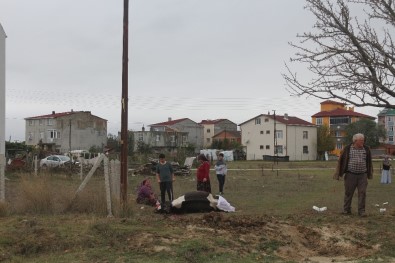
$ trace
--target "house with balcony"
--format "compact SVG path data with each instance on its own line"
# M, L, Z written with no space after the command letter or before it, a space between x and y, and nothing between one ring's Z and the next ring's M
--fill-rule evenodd
M188 118L185 118L173 120L170 118L168 118L168 121L149 125L150 131L154 132L158 132L173 131L178 133L182 136L186 135L187 136L186 140L182 140L182 143L188 143L188 145L195 145L195 151L198 152L202 149L203 145L203 126L195 122Z
M374 117L360 113L354 111L354 107L346 107L345 103L338 102L330 100L326 100L321 103L321 111L313 115L312 116L312 123L316 124L317 126L326 125L329 127L331 135L335 142L335 150L330 154L339 155L341 151L345 146L344 143L345 131L345 127L350 124L358 121L364 118L372 120L375 120L375 117Z
M25 139L26 145L38 145L44 149L52 152L63 153L73 150L89 150L92 146L101 149L107 144L107 120L91 114L90 111L72 111L57 113L53 110L51 114L29 117L25 118Z
M237 124L230 121L231 120L225 119L218 119L214 120L202 120L199 124L203 126L203 142L204 148L210 148L210 145L211 147L213 141L213 137L223 131L227 131L231 132L233 131L237 132Z
M240 124L241 134L241 142L245 150L247 160L261 160L267 157L279 159L283 159L292 161L313 160L317 160L317 126L311 123L296 117L285 114L283 116L279 115L261 114L246 121Z
M166 127L163 129L155 129L151 128L148 132L143 126L141 131L130 131L133 136L133 151L137 152L140 144L143 143L151 147L154 151L161 152L162 150L170 152L176 152L180 148L184 147L188 147L188 132L181 132L176 129L170 127Z

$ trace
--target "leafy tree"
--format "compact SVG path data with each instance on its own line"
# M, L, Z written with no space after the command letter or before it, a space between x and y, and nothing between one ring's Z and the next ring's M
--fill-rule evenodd
M330 129L328 125L323 125L318 127L317 132L317 151L320 158L321 159L326 151L329 152L333 151L335 148L335 142L331 136L330 131Z
M152 147L148 144L144 143L143 141L139 141L137 144L137 151L141 154L151 154L152 152Z
M316 20L313 31L297 35L300 40L298 44L290 43L296 50L295 56L291 60L290 64L286 64L287 73L283 74L290 92L297 95L313 96L322 99L337 99L355 106L366 106L395 108L395 44L392 37L395 27L395 5L393 0L307 0L305 8L313 14ZM306 82L297 77L296 73L292 71L290 66L292 62L301 63L313 74L313 78Z
M365 138L366 144L367 145L371 147L375 147L379 146L380 142L381 139L385 139L386 137L386 132L383 126L381 125L377 125L374 121L367 119L362 119L358 121L350 124L346 126L345 130L346 132L346 136L344 142L349 145L352 141L353 134L360 133L364 134Z
M112 135L114 134L109 133L107 137L107 146L113 149L115 150L113 151L120 152L121 148L120 150L120 143L116 135Z

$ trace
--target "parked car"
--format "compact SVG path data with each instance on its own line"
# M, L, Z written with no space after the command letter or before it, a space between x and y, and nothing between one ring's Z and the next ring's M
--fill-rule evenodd
M70 157L62 155L51 155L46 157L40 161L40 168L54 167L63 166L71 161Z

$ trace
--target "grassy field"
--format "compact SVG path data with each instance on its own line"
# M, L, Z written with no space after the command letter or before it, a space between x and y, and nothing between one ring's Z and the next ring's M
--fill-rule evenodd
M395 199L394 184L380 185L379 162L375 163L375 176L369 183L367 197L367 218L360 218L356 215L357 195L353 199L353 216L342 216L343 182L331 179L336 162L299 162L277 163L258 161L230 162L224 190L226 200L237 209L235 213L214 212L176 215L157 214L152 207L137 205L134 201L136 188L145 176L129 176L129 192L130 200L127 211L120 211L119 207L114 207L115 217L107 218L103 176L94 176L78 199L71 201L81 181L78 176L67 176L60 174L41 174L37 177L26 174L7 174L6 189L6 203L0 204L0 262L289 262L395 262L395 227L393 203ZM175 197L196 189L195 170L191 176L177 177L174 186ZM211 177L213 194L218 192L217 181L213 171ZM313 210L312 206L327 207L327 211L319 212ZM153 182L154 189L158 194L158 186ZM385 213L380 213L379 208L386 208ZM146 175L154 181L153 175Z

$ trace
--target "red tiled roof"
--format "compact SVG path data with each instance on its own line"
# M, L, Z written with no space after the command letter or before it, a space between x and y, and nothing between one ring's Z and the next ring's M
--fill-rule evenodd
M335 117L346 116L359 117L364 118L375 119L375 117L374 117L360 113L349 110L338 108L331 111L321 111L311 116L314 117Z
M32 119L38 119L55 118L62 117L74 114L81 113L87 113L91 114L91 112L89 111L71 111L69 112L53 113L45 115L36 116L30 117L25 118L25 120ZM101 118L97 116L94 117L96 117L101 119L106 120L106 119ZM95 115L91 115L93 116Z
M331 100L326 100L320 103L321 104L333 104L342 105L343 106L347 104L339 102L338 102Z
M285 117L280 115L276 115L275 118L276 121L288 125L310 126L316 126L316 125L307 121L301 119L297 117L291 116ZM258 117L267 117L273 119L274 119L274 115L271 115L261 114L244 122L238 125L240 126Z
M170 126L183 121L186 120L188 120L188 118L183 118L181 119L173 120L165 122L158 123L149 125L147 126Z
M241 138L241 132L239 131L227 131L223 130L219 132L213 136L213 138L219 136L221 134L226 132L227 135L230 135L230 137L239 138Z
M222 121L227 120L225 119L217 119L215 120L203 120L198 124L215 124Z
M54 118L61 117L74 114L76 113L83 112L81 111L76 111L78 112L72 111L74 112L69 112L55 113L44 115L36 116L25 118L26 119L37 119L50 118Z

